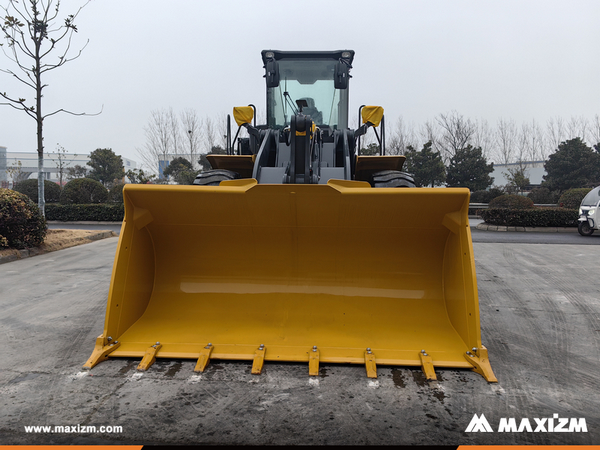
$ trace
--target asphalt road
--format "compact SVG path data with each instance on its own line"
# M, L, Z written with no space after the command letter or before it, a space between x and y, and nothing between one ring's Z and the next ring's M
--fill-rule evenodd
M212 361L204 375L193 374L194 360L160 360L143 374L134 370L140 360L115 358L102 363L87 373L81 370L102 330L117 237L0 265L0 326L3 345L0 351L0 444L441 444L598 444L600 440L600 399L598 377L600 370L600 289L597 275L600 247L591 245L554 245L474 243L480 305L482 336L499 383L489 385L480 375L468 370L437 369L438 382L427 382L419 368L378 367L378 381L366 379L364 367L357 365L321 365L320 377L308 377L306 364L265 364L262 376L250 375L250 363ZM554 419L554 413L561 418L585 418L588 432L496 432L501 418L528 418L535 429L535 418ZM60 432L26 433L25 425L64 426L121 426L121 433ZM475 414L484 414L495 432L464 432Z
M510 232L482 231L475 228L476 224L483 222L477 219L471 219L470 223L472 235L472 239L474 243L482 242L493 243L522 243L555 244L594 245L600 245L600 232L588 237L581 236L576 232L559 233L553 232ZM50 222L49 227L55 229L111 230L118 235L121 229L121 223L110 222L98 223L84 222Z

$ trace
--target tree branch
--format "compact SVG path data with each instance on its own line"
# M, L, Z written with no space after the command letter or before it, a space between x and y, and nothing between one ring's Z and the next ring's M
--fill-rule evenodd
M95 116L100 115L103 111L103 104L101 110L101 111L97 113L75 113L67 110L61 109L55 111L51 113L47 114L42 117L42 121L43 120L48 117L59 113L65 113L76 116Z

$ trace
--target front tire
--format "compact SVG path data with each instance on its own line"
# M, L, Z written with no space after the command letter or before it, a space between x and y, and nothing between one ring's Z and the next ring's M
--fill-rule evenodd
M589 236L593 234L594 230L594 229L590 227L588 220L579 222L578 227L578 231L580 235L585 236Z
M220 169L215 170L210 170L202 172L196 176L193 185L218 186L221 181L237 179L241 178L238 173L228 170Z
M371 186L375 188L394 187L405 187L412 188L416 187L413 177L409 174L405 172L393 170L385 170L373 174L371 180Z

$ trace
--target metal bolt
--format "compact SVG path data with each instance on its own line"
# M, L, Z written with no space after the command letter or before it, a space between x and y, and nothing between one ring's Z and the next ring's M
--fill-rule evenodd
M116 344L120 341L115 341L114 344Z
M264 348L264 344L260 344L259 348L262 348L260 349Z
M466 354L471 355L471 352L469 351L467 351Z
M160 345L160 341L159 343L157 340L156 345Z
M367 348L367 351L370 352L371 350L371 348Z
M106 338L108 339L106 340L111 341L112 339L112 337L110 336Z
M428 354L427 353L423 353L424 356L428 356Z
M372 351L370 350L367 351L368 354L372 354Z
M208 343L209 348L211 345L212 347L212 343Z
M473 358L475 356L473 354L469 354L469 356Z
M425 354L427 352L423 349L422 348L421 353Z
M313 347L313 352L316 352L317 351L317 347L315 344Z

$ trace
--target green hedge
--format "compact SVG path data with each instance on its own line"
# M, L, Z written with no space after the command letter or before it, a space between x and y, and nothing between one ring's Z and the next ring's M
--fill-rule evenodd
M38 204L38 180L37 179L29 179L18 182L14 188L14 190L28 196L34 203ZM44 192L45 202L49 203L58 202L60 197L61 191L60 186L57 184L48 180L44 180Z
M564 208L573 209L579 209L581 202L586 195L591 191L591 188L574 188L568 190L562 194L558 201L559 206Z
M73 204L69 205L53 204L46 204L46 219L60 221L122 221L124 216L124 204Z
M60 196L60 204L92 204L105 203L108 199L108 190L100 183L98 181L87 178L80 178L69 181L64 187Z
M489 208L498 208L521 209L528 209L533 208L534 204L532 200L523 196L506 194L495 198L490 201L488 205Z
M578 210L559 208L510 209L504 208L491 208L482 211L481 216L487 224L510 226L535 227L577 227L578 217Z
M47 224L37 205L26 195L9 189L0 188L0 248L5 247L9 247L19 249L38 246L43 243L47 230Z
M489 203L491 200L504 194L503 190L499 188L492 188L488 190L483 190L472 192L470 196L470 203Z

